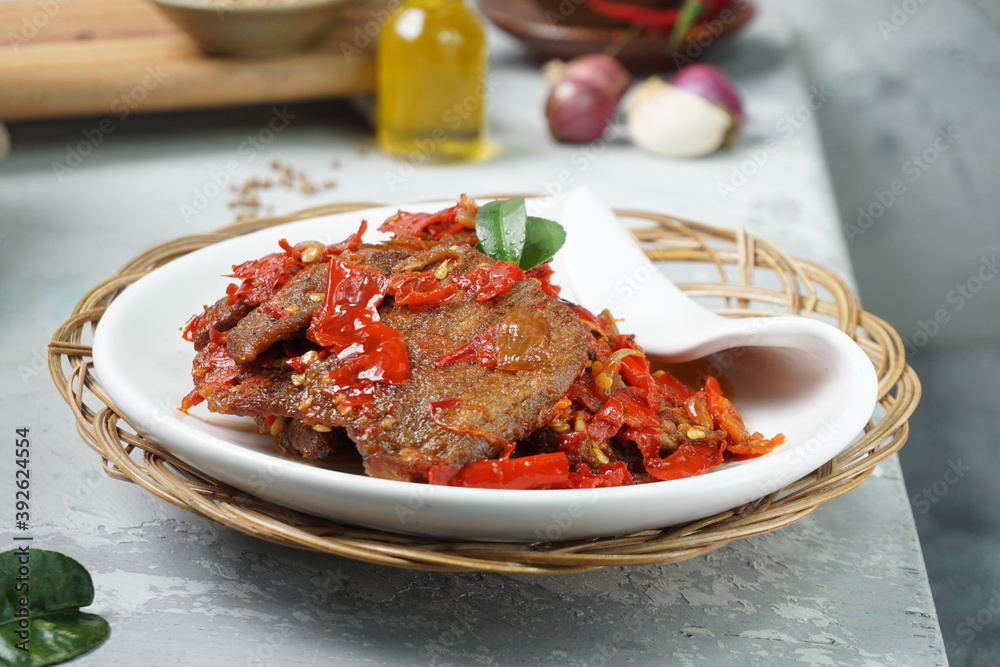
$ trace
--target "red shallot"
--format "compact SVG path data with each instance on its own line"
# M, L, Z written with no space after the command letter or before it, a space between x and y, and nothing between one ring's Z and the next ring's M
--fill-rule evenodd
M589 54L574 59L564 64L550 64L545 67L555 80L550 91L546 104L546 116L551 134L561 143L588 143L600 138L613 119L618 103L630 84L631 78L623 66L612 57L604 54Z

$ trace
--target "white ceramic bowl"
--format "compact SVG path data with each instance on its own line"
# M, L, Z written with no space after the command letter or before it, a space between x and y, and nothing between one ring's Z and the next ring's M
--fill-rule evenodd
M172 22L194 39L203 50L211 54L250 57L264 57L290 53L307 47L319 40L327 30L335 17L339 8L347 0L151 0Z

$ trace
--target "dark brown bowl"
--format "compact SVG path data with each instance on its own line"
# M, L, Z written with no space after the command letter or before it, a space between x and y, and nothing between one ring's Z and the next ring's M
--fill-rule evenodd
M673 70L699 59L719 41L738 31L753 17L755 11L751 0L737 0L716 18L709 21L696 23L675 51L667 47L668 34L660 32L637 32L628 26L608 21L575 0L564 0L554 4L548 0L477 0L477 6L486 17L498 27L521 41L533 59L543 62L556 58L565 60L588 53L603 52L614 54L632 73L641 74Z

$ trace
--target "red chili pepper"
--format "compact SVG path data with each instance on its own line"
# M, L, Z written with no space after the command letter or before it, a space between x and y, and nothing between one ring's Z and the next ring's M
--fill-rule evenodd
M335 254L339 254L347 250L353 251L357 249L367 228L368 222L364 218L360 224L359 229L352 235L343 241L327 246L324 252L328 255Z
M291 311L277 304L267 302L260 307L273 318L278 319L284 318L291 314Z
M240 284L230 284L226 290L228 297L227 301L231 304L241 300L253 305L268 301L280 287L290 280L303 266L296 256L287 252L271 253L257 260L252 260L233 266L233 273L229 276L240 279Z
M463 228L462 224L456 222L456 214L460 206L458 205L432 213L413 213L401 211L389 218L379 227L379 231L392 233L394 239L400 239L425 234L435 240L447 234L456 232Z
M681 16L682 8L653 8L644 6L606 0L586 0L586 5L594 11L608 18L626 23L633 24L646 29L660 31L670 31ZM701 20L705 21L715 17L726 7L732 4L732 0L708 0L707 6L701 14Z
M673 27L679 15L679 10L675 8L659 9L606 0L587 0L586 5L591 9L604 16L618 21L635 24L645 28L659 30L668 30Z
M578 466L575 471L569 474L571 488L590 488L624 486L632 485L635 481L624 462L619 461L612 464L602 465L596 473L592 471L585 465Z
M224 345L213 341L200 350L195 356L194 363L194 375L201 380L198 387L182 399L181 410L185 410L205 400L200 390L207 388L214 392L224 391L233 385L234 381L243 372L244 368L239 362L229 356Z
M480 267L462 275L456 275L452 277L453 283L466 290L473 292L476 300L483 301L499 296L509 291L514 284L525 278L525 271L512 262L506 261L499 261L491 265Z
M587 427L587 435L593 440L600 442L612 437L625 425L636 427L660 428L660 422L655 412L646 404L641 391L633 387L625 387L614 392L601 409L594 416Z
M669 480L698 475L711 469L723 461L724 447L722 442L694 443L683 443L674 451L664 458L660 456L659 430L646 428L628 428L625 432L625 437L635 442L643 458L643 465L646 471L656 479Z
M429 405L432 415L446 409L454 407L460 404L459 399L455 398L445 399L440 401L432 402Z
M373 269L346 262L331 256L326 294L307 331L307 338L331 350L340 359L341 367L330 373L330 379L334 381L334 390L350 389L374 383L397 384L407 380L409 362L404 338L401 333L381 321L377 308L386 295L387 278Z
M768 453L785 442L785 435L779 434L770 439L766 439L759 433L754 433L749 440L743 443L730 445L726 450L727 458L732 458L736 460L740 460L758 457Z
M577 377L571 385L566 395L572 402L583 406L591 412L597 412L604 405L604 398L599 395L591 375L585 368Z
M329 272L324 298L314 315L306 337L322 346L349 346L356 332L371 324L380 320L377 308L385 296L386 277L367 267L354 264L332 257L329 262Z
M205 400L205 397L200 394L198 387L190 391L182 400L180 406L180 410L186 413L190 408L199 404Z
M435 367L440 369L452 364L471 361L475 361L481 366L489 368L496 366L497 352L494 342L495 331L499 325L493 325L481 334L473 337L469 342L436 359L432 363Z
M645 466L648 473L655 478L662 480L669 480L698 475L708 471L723 462L723 449L722 443L682 443L675 451L666 458L647 461Z
M581 463L581 447L586 439L586 433L583 431L570 431L559 436L559 441L558 450L566 453L572 466L575 467Z
M206 307L203 312L192 316L187 322L182 329L182 338L189 342L194 342L197 337L198 333L204 329L206 323L214 323L217 318L218 312L214 309L209 309Z
M524 489L569 488L569 460L564 452L556 452L513 459L491 459L473 462L462 466L441 465L430 468L428 480L430 484L483 488Z
M448 234L455 233L463 229L470 229L474 227L474 222L478 207L472 199L463 194L455 206L432 213L413 213L401 211L387 219L379 228L380 231L392 233L394 241L423 235L436 240Z
M561 288L557 285L552 284L551 279L554 272L551 266L551 261L547 261L529 270L526 274L526 278L533 278L539 280L542 291L553 298L558 298Z
M453 284L444 285L429 272L408 274L397 274L390 280L388 292L393 295L397 305L407 305L413 311L423 310L451 301L458 293L458 288Z
M226 342L228 333L220 332L215 329L214 324L210 324L207 331L208 333L209 341L217 345L224 345Z
M299 356L291 357L286 360L286 363L294 370L298 373L302 373L306 370L307 366L304 362L301 355Z
M294 248L286 239L283 238L279 240L278 245L290 256L297 260L301 260L302 252Z
M748 441L750 437L742 418L728 399L723 396L721 388L715 377L710 376L706 379L705 388L706 400L708 409L713 419L715 428L724 430L728 434L730 445L738 445Z
M355 332L350 345L338 353L342 368L331 372L330 376L336 386L345 387L356 382L371 383L398 384L408 379L408 357L405 342L400 332L381 322L375 322Z
M662 370L653 375L654 380L660 385L663 394L673 405L681 405L694 394L689 387L679 380L668 371Z
M660 390L652 375L648 361L643 351L635 342L635 336L620 334L610 340L611 346L614 351L625 349L636 350L642 354L622 357L620 371L622 379L629 385L641 389L645 396L647 404L652 407L659 405Z

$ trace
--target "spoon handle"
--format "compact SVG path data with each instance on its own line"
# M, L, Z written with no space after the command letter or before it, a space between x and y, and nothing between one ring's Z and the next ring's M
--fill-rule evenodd
M618 220L614 213L589 190L581 188L573 191L560 202L560 210L552 212L567 230L567 242L554 261L557 284L563 285L563 296L596 313L606 309L619 321L621 331L635 334L639 343L652 354L677 357L697 348L707 339L717 337L721 331L732 327L732 322L704 308L684 293L649 260L632 235Z

